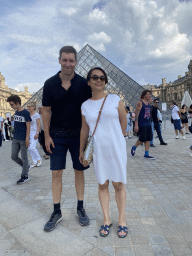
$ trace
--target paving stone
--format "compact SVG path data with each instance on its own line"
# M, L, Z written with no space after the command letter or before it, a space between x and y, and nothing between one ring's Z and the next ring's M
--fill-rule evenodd
M175 256L188 256L192 255L192 251L190 247L186 245L181 244L177 245L179 244L171 244L170 247L171 247L173 252Z
M173 252L170 246L168 245L152 245L152 247L155 253L155 256L174 256Z
M133 246L134 251L135 255L136 256L155 256L155 254L151 246L149 245L136 245L138 246Z

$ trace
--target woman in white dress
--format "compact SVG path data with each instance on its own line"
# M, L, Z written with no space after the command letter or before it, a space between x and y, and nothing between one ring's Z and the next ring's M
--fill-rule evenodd
M93 163L95 172L99 185L99 197L104 217L104 222L100 230L100 235L104 237L109 234L109 229L112 225L109 214L109 189L108 191L109 181L112 181L115 191L116 200L119 212L118 229L118 236L121 238L126 237L128 230L126 226L125 214L126 198L126 194L124 184L126 184L126 165L127 161L126 144L124 136L126 133L127 118L126 117L125 107L119 96L110 93L107 97L102 110L101 115L94 137L94 142ZM82 112L82 125L80 137L80 154L79 158L81 163L84 164L84 156L83 152L89 135L93 133L100 108L106 95L104 92L105 86L108 81L106 72L100 68L94 68L89 71L87 78L88 84L92 90L92 97L83 103L81 108Z
M40 118L39 114L35 111L36 109L36 102L29 102L27 106L29 113L30 111L31 120L32 118L30 129L30 143L29 148L28 148L32 158L33 164L29 166L31 167L29 168L37 167L35 166L39 167L40 166L42 162L41 163L41 158L37 149L36 148L37 141L39 136L39 134L41 127Z

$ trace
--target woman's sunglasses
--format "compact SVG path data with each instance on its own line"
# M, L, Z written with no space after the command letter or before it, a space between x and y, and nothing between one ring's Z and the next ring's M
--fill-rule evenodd
M102 82L105 81L106 77L105 79L105 76L100 76L100 77L96 75L91 76L93 77L89 77L91 78L95 81L98 81L99 78L101 82L102 80Z

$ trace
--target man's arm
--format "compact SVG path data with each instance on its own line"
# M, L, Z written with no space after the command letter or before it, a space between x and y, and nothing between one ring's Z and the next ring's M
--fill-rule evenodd
M31 122L29 121L27 122L26 123L26 136L25 143L26 147L28 147L30 143L29 139L30 133L30 126Z
M137 132L139 128L138 127L138 120L139 116L142 106L142 102L140 101L138 101L136 106L135 113L135 131Z
M49 153L53 153L52 152L50 148L50 146L54 147L54 144L52 138L50 137L49 130L50 125L51 111L51 107L47 107L43 106L42 111L42 117L44 130L45 142L46 149Z

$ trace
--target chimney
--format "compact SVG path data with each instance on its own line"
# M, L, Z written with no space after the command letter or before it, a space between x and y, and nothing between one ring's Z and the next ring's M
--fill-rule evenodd
M166 78L162 78L162 86L165 87L166 85Z
M180 75L178 75L178 79L179 79L183 76Z
M188 76L189 74L189 72L185 72L185 76Z

